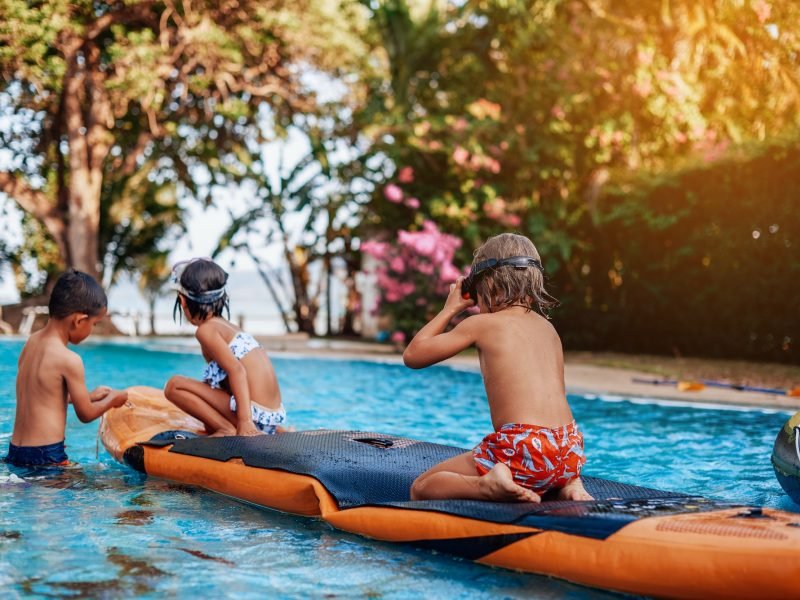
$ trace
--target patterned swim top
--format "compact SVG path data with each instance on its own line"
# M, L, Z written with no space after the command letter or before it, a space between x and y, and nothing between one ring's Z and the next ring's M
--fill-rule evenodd
M240 360L255 348L260 348L260 345L251 335L244 332L238 332L229 343L229 346L236 359ZM203 381L209 385L212 389L220 389L222 381L226 379L228 375L226 371L220 367L216 361L212 360L207 365L203 374Z

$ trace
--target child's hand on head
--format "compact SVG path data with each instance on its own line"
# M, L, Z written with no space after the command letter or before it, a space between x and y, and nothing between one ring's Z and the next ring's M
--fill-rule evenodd
M465 299L462 295L462 284L465 278L462 276L457 279L455 283L451 284L449 294L444 307L447 310L451 309L456 312L459 313L475 305L475 302L470 298Z

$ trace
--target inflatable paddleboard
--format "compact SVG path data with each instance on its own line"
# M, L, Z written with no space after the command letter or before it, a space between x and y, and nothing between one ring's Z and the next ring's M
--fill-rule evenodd
M640 487L585 476L585 486L596 500L591 502L546 501L540 504L483 502L463 500L411 501L408 494L413 479L433 465L465 450L374 432L320 430L288 433L271 436L210 438L201 436L202 424L168 403L159 389L130 388L128 405L107 412L101 423L101 441L116 459L137 470L163 479L198 486L274 510L321 518L337 528L379 540L407 543L457 555L484 564L556 577L588 586L647 596L691 598L800 598L800 514L726 503L695 496Z

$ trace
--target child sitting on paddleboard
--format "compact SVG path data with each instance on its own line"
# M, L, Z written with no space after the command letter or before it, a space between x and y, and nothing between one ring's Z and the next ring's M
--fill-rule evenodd
M286 418L276 375L266 352L255 339L222 317L223 309L229 314L228 297L225 286L229 275L210 259L197 258L175 264L170 280L177 294L173 317L179 309L189 322L197 327L195 336L208 363L201 381L182 376L174 376L166 383L165 395L172 403L204 423L208 432L214 436L272 434L282 431Z
M86 388L84 365L80 356L68 348L68 343L79 344L89 336L94 326L106 316L107 300L102 287L90 275L71 269L59 277L49 298L49 318L45 327L30 336L20 354L16 384L16 412L13 433L5 461L16 466L62 466L70 464L65 449L67 406L70 402L79 418L84 424L94 420L111 408L122 406L127 400L127 392L101 386L90 392Z
M476 252L470 275L454 283L442 311L419 331L405 350L403 357L406 365L414 369L428 366L450 357L473 345L477 347L494 430L473 450L440 463L418 477L412 485L411 496L414 500L456 498L540 502L543 494L553 489L560 500L591 500L579 477L585 461L582 434L574 420L566 399L562 348L559 336L550 322L539 313L555 305L555 299L545 291L542 265L536 248L528 238L513 234L501 234L486 241ZM481 313L465 319L449 331L444 331L452 319L476 303Z

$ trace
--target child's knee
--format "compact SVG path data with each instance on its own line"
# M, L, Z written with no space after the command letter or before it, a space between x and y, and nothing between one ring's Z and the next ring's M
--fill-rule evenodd
M427 484L428 482L426 477L422 475L415 480L412 484L411 488L410 493L411 500L421 500L425 499L426 495L425 493L428 486Z
M167 398L174 395L175 391L179 388L181 381L185 379L185 377L179 375L175 375L168 380L164 388L164 393Z

